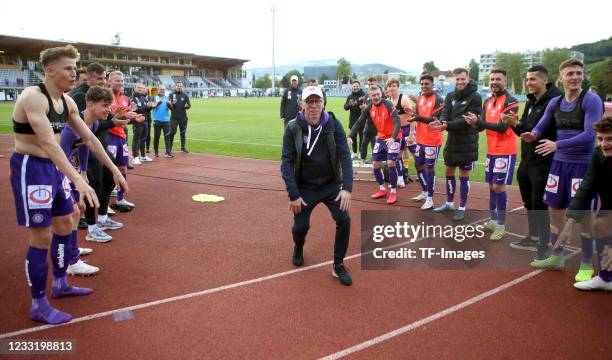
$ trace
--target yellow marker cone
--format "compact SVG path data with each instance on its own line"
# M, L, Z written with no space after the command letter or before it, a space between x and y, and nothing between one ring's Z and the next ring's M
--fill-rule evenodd
M199 202L220 202L225 200L224 197L219 196L215 195L205 194L197 194L192 196L192 200Z

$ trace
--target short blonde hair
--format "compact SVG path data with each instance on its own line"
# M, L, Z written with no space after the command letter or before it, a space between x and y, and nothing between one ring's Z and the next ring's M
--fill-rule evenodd
M565 61L560 65L559 70L561 72L566 68L576 66L580 66L578 67L584 68L584 64L580 61L572 58Z
M63 47L56 47L43 50L40 54L40 61L43 66L43 68L58 60L62 58L69 58L78 61L80 57L79 53L75 47L71 45L67 45Z

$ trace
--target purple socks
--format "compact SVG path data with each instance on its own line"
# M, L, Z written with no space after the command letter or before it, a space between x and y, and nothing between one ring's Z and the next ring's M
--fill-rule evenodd
M61 236L53 233L50 250L51 260L53 267L53 272L54 278L65 276L68 263L71 259L70 250L70 239L71 235L67 235Z
M417 170L417 174L420 181L421 188L423 193L426 192L427 192L427 185L429 184L429 180L427 177L427 173L423 170L425 169L420 169L422 170Z
M80 257L79 252L79 248L77 244L77 230L73 230L70 236L70 259L69 264L72 265L79 261Z
M469 177L460 177L460 208L465 208L465 207L467 203L470 186L469 179Z
M497 198L496 193L492 190L490 188L490 196L489 205L490 213L490 217L492 221L496 221L498 220L496 208L496 202Z
M496 201L496 208L498 224L500 225L504 225L505 223L507 211L507 195L506 191L504 191L499 193L495 193Z
M426 169L425 173L427 188L426 186L427 193L429 197L433 197L434 192L435 180L435 172L434 168L430 168L432 169Z
M375 178L377 182L380 186L384 186L384 178L382 169L375 169L373 170Z
M31 293L32 298L36 299L44 297L45 293L48 268L47 256L48 250L37 248L30 246L26 256L26 274Z
M88 288L79 288L68 284L66 277L66 270L68 265L68 261L71 259L70 252L70 239L73 234L62 236L55 234L53 234L51 245L51 257L53 268L53 285L51 291L52 298L71 296L76 296L89 295L93 291Z
M446 182L447 198L447 202L451 203L452 202L454 201L454 197L456 186L456 180L455 176L446 176Z
M392 190L397 188L398 174L397 167L392 167L394 168L389 168L389 178ZM399 161L396 161L396 165L398 162Z

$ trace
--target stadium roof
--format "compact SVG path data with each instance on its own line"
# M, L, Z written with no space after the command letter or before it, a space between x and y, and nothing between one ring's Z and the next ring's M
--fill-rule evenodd
M0 50L7 54L15 55L22 54L31 57L38 58L41 51L47 48L60 46L64 46L70 44L74 46L79 50L84 49L101 49L131 53L136 53L144 55L171 56L191 57L194 65L200 65L208 67L225 68L241 65L249 61L245 59L240 59L198 55L191 53L186 53L153 49L146 49L113 45L96 44L62 40L52 40L27 38L5 35L0 34Z

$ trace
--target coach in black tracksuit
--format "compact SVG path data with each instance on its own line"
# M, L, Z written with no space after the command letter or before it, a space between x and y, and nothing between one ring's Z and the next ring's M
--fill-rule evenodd
M310 225L310 216L317 203L325 203L336 223L333 273L343 285L351 285L352 281L342 263L347 251L350 232L350 222L349 209L352 186L352 166L345 132L342 125L333 114L323 111L323 95L318 86L311 86L304 89L304 98L305 110L297 115L297 118L289 122L285 128L283 140L281 171L287 190L294 219L292 234L294 243L293 264L300 267L303 263L303 248Z
M517 171L517 178L524 206L528 211L529 235L523 239L510 243L514 249L537 250L536 259L545 259L547 255L550 227L550 219L547 205L542 202L554 153L546 156L536 154L535 149L538 144L537 142L528 143L521 140L521 161ZM519 136L523 133L532 131L541 119L550 100L564 94L552 83L547 83L548 77L548 71L542 66L534 66L527 72L528 99L519 123L509 122L514 132ZM556 141L556 128L554 124L542 135L542 139Z
M298 113L300 104L299 103L302 94L302 90L298 88L298 79L295 75L291 77L291 87L284 92L281 99L280 110L280 117L286 127L288 122L296 117Z
M175 92L172 93L169 98L171 114L171 125L170 154L171 152L175 133L176 135L177 128L180 128L181 150L182 152L187 153L186 144L186 132L188 120L186 110L190 108L191 106L189 97L183 92L183 86L182 82L177 82L176 85Z

